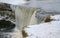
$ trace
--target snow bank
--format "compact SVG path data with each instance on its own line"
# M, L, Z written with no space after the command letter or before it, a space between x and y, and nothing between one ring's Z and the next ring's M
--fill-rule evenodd
M39 25L31 25L27 26L28 28L23 29L27 32L28 36L27 38L60 38L60 21L50 21L52 22L38 24ZM55 17L56 18L57 17L58 19L57 15L55 16L54 16L51 18ZM59 14L59 16L60 16L60 15Z

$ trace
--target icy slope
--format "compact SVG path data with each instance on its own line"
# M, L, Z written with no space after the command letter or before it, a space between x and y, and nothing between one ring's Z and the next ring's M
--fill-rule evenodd
M27 38L60 38L60 21L56 20L58 21L52 21L47 23L43 23L36 25L32 25L28 26L28 28L23 29L27 32L28 36ZM57 18L57 14L56 16L52 16L52 18ZM59 14L59 16L60 16L60 15Z

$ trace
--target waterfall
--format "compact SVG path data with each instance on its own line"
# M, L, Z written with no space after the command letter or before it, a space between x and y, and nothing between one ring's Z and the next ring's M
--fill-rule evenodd
M24 29L22 28L26 26L29 25L31 18L35 10L37 10L37 8L28 7L18 6L20 7L16 7L15 11L16 15L16 22L20 29Z

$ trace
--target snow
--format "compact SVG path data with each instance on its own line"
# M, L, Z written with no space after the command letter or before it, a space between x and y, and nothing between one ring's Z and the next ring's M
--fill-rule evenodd
M60 19L60 15L53 15L55 16L51 16L51 19Z
M50 21L52 22L38 24L39 25L31 25L27 26L28 28L23 29L27 32L28 36L28 37L25 38L60 38L60 21ZM57 18L55 17L59 18L57 17L58 15L54 15L56 16L51 16L52 18L54 17ZM59 15L59 16L60 16L60 15Z
M22 0L0 0L0 2L11 4L16 5L21 5L26 3L26 1Z

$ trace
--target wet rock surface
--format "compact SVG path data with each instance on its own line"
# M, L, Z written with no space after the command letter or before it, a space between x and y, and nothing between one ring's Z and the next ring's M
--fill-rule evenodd
M6 31L11 31L15 28L15 24L10 21L2 20L0 20L0 31L3 31L1 32Z

